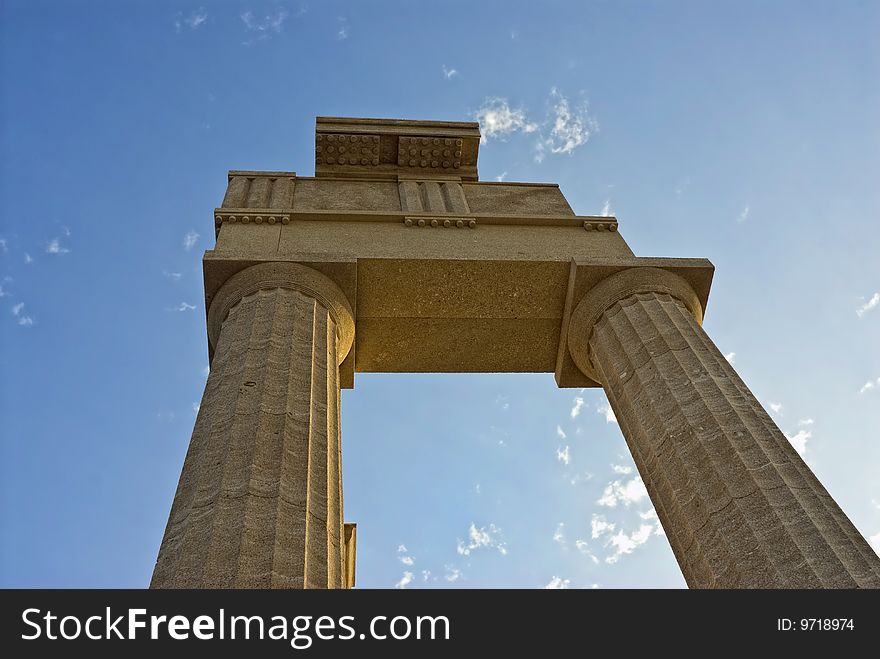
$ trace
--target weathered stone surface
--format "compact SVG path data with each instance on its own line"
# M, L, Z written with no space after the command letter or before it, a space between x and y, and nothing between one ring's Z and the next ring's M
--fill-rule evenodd
M689 587L750 588L837 588L880 587L880 560L817 479L697 322L701 314L695 295L670 279L656 277L657 292L649 292L645 277L621 274L619 286L611 279L583 302L594 313L574 313L569 342L577 362L590 361L592 373L601 380Z
M257 277L246 271L231 279L225 296L222 290L213 303L229 310L220 317L213 362L151 584L158 588L312 588L343 587L346 572L343 539L338 366L351 342L336 318L345 313L344 295L327 302L332 283L319 292L321 275L315 272L309 281L295 271L284 281L285 268L269 268L271 276L257 266ZM350 316L341 322L353 324Z

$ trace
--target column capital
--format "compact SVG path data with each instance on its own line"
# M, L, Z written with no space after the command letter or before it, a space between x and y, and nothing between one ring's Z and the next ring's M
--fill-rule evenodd
M651 267L633 267L618 272L602 280L587 292L571 314L567 336L568 349L574 363L586 375L597 382L601 382L601 378L594 367L590 354L589 345L594 326L605 312L615 304L633 295L641 293L664 293L681 301L693 316L698 324L702 324L703 308L697 295L689 284L681 277L667 270Z
M222 326L232 308L245 297L259 291L280 288L298 291L315 299L327 309L336 323L338 343L337 361L341 364L350 351L354 338L354 315L349 301L339 286L325 275L305 265L289 262L269 262L251 266L231 276L221 287L214 296L207 314L208 337L212 348L216 348Z

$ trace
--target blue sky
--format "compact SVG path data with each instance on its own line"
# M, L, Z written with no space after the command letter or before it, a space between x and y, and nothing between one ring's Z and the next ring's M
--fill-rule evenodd
M488 137L479 154L482 179L558 182L577 214L613 213L637 255L709 257L717 268L704 326L861 531L880 546L880 187L880 6L875 2L640 2L0 2L0 149L0 586L147 586L206 377L207 355L200 273L200 255L212 245L212 210L222 200L228 168L313 172L314 116L337 115L483 121ZM342 393L346 519L358 525L358 585L365 587L684 587L680 574L601 391L557 390L551 375L359 375L354 390Z

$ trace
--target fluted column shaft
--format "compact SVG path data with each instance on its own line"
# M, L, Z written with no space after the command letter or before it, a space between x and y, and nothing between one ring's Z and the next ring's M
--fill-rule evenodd
M150 587L215 588L342 588L344 575L342 492L339 424L339 394L340 330L338 309L306 286L297 290L264 273L243 276L224 299L227 307L215 343L214 358Z
M683 280L658 271L607 283L571 321L569 346L576 361L601 381L689 587L839 588L880 587L880 560L700 326L701 312ZM654 292L647 282L656 275L659 284Z

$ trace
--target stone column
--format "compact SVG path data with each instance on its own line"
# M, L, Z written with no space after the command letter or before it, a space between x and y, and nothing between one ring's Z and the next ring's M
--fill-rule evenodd
M351 347L354 333L353 313L343 293L331 280L309 267L287 263L266 263L247 268L231 277L212 299L208 318L209 338L216 351L151 582L152 588L342 588L344 571L338 368Z
M702 310L694 292L682 278L663 270L636 267L608 277L587 293L572 315L568 334L570 353L581 371L602 383L688 585L703 588L837 588L880 587L880 560L702 329Z

